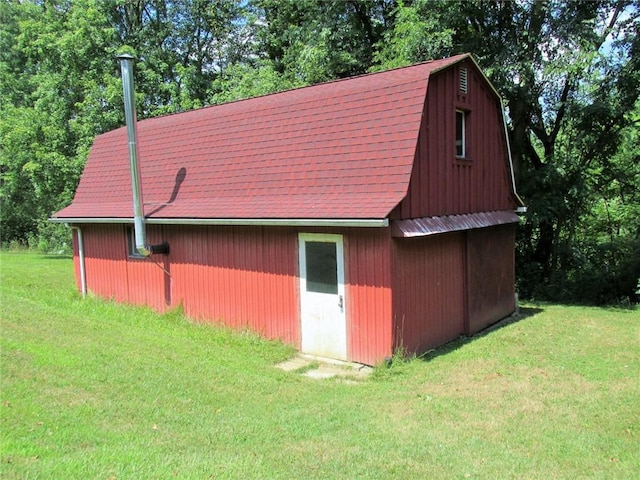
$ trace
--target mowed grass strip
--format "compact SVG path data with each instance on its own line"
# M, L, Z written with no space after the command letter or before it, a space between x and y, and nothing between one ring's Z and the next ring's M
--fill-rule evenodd
M92 298L81 299L75 290L71 259L1 252L1 478L108 479L179 478L372 478L636 478L640 469L640 312L629 309L603 309L544 305L528 306L521 319L474 338L458 340L422 358L378 368L367 381L314 380L273 367L294 353L292 347L262 340L251 334L190 322L178 313L159 315L149 310Z

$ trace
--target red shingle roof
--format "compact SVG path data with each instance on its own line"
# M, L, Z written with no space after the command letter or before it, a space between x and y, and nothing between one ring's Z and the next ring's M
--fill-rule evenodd
M408 190L429 75L464 59L467 55L460 56L200 109L138 122L138 144L145 215L150 218L177 219L383 219L402 200ZM133 214L127 133L124 127L96 137L72 205L55 214L55 218L131 218Z

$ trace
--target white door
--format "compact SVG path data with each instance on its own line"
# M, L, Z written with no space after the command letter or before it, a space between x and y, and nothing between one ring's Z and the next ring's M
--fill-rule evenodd
M343 239L341 235L307 234L299 234L300 288L301 312L301 351L306 353L330 358L347 360L346 322L344 292Z

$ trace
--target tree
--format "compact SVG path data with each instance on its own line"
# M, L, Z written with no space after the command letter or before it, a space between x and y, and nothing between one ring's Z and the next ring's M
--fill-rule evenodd
M519 263L528 278L522 289L532 295L540 285L546 293L561 291L574 270L576 259L572 254L581 219L591 208L607 164L617 157L624 132L638 127L630 117L640 91L638 80L639 53L637 37L640 13L639 3L619 1L565 2L493 2L474 1L462 3L458 22L453 25L455 45L462 50L473 51L505 99L510 121L510 139L520 189L531 210L520 233Z
M637 138L638 121L634 113L640 91L638 34L640 3L636 1L510 1L500 2L477 0L450 2L417 0L397 5L392 27L387 31L376 55L377 68L386 68L456 53L472 52L505 101L511 146L519 190L530 209L518 235L518 267L521 294L579 300L608 301L619 298L631 298L640 273L637 230L617 228L613 207L620 213L636 211L637 199L622 190L623 185L638 185L637 170L629 160L632 149L628 139ZM604 242L601 230L616 233ZM617 285L615 291L605 292L604 284ZM626 279L614 278L609 272L619 273ZM608 249L607 256L597 255L603 249ZM598 274L606 281L594 282Z
M453 30L445 27L446 19L442 17L447 10L442 6L434 9L434 3L418 2L406 5L400 0L392 15L391 26L386 31L383 37L376 45L377 50L374 56L375 65L372 70L385 70L445 56L452 52L452 40Z
M213 93L208 90L224 67L243 56L246 25L242 17L245 8L230 0L212 3L198 0L188 2L99 0L48 0L42 1L0 3L0 71L2 103L0 107L1 177L0 193L2 222L2 241L36 242L40 232L49 236L51 229L46 220L53 212L70 203L94 136L123 125L122 90L116 53L124 49L140 57L135 69L139 119L205 105Z
M107 46L113 31L105 21L94 0L79 0L75 2L46 2L39 4L9 2L0 5L3 22L1 38L0 69L2 76L1 138L3 240L25 241L36 234L37 229L53 211L67 204L71 199L93 137L97 131L114 128L118 118L101 108L112 84L103 59L112 55Z
M348 0L337 2L328 2L320 0L257 0L255 4L262 21L258 31L258 37L261 43L261 49L276 71L295 83L309 84L366 73L371 66L376 46L383 36L393 9L394 2L387 0Z

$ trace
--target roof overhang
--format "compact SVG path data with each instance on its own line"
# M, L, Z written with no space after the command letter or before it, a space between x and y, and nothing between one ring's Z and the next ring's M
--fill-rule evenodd
M399 220L393 221L391 232L393 237L409 238L416 237L421 237L451 232L475 229L507 224L516 223L520 220L518 216L514 211L496 211L492 212L485 212L446 216L438 216Z
M272 218L215 218L211 219L203 218L145 218L145 224L174 225L249 226L285 226L308 227L389 227L389 222L388 218L376 219L300 219L292 218L288 219ZM70 224L133 224L133 218L79 217L64 218L53 217L48 220L52 222Z

